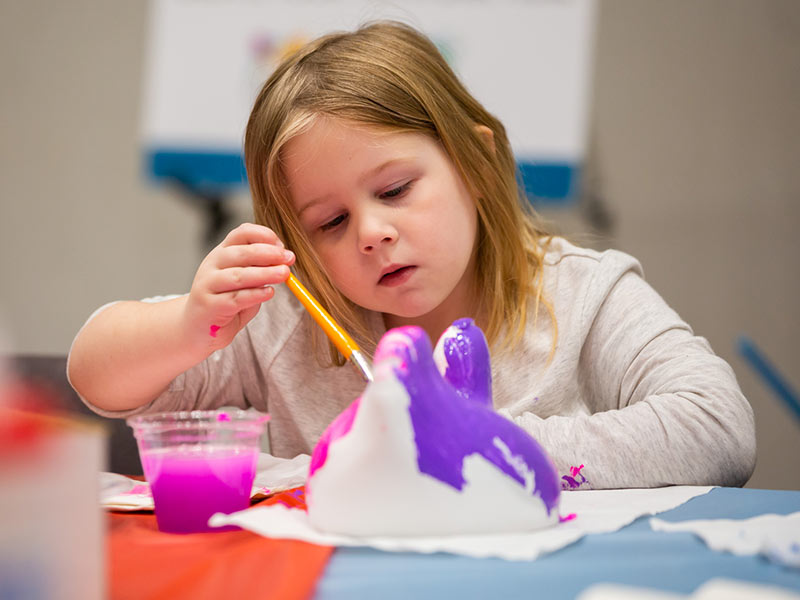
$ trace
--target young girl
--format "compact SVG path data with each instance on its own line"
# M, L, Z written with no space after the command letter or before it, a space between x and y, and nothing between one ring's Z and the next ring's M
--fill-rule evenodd
M690 484L743 485L755 466L754 418L731 370L643 280L639 263L619 251L595 252L546 235L517 187L515 164L504 127L467 92L430 41L415 30L398 23L376 23L351 33L327 35L308 44L277 67L257 98L246 130L245 153L256 222L235 228L200 264L189 294L160 302L119 302L97 312L79 332L71 350L68 370L73 387L102 415L122 417L141 412L251 406L271 414L270 439L272 453L285 457L310 452L326 425L365 389L363 379L338 356L284 285L290 267L369 354L386 329L411 323L421 326L434 341L454 319L470 316L483 328L491 345L495 407L528 431L546 448L568 487L618 488Z

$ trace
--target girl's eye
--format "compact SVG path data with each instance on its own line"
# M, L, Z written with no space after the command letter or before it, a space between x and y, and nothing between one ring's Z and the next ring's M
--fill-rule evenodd
M379 198L384 199L389 199L398 197L402 195L409 190L413 182L409 180L408 182L379 194Z
M324 231L328 231L335 228L339 225L345 220L346 216L345 214L341 214L330 221L320 226L320 230Z

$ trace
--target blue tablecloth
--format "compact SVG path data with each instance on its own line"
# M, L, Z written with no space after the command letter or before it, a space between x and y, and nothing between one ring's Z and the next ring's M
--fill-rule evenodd
M719 577L778 585L800 592L800 569L779 566L760 556L739 557L711 550L691 533L665 533L651 531L647 516L614 533L590 535L567 547L531 562L512 562L499 559L476 559L445 554L388 553L364 548L339 548L335 552L316 591L315 600L378 598L384 599L433 598L532 598L571 599L594 583L605 582L642 586L687 594L709 579ZM800 491L760 490L732 488L717 488L659 516L666 521L720 518L743 519L766 513L787 514L800 511Z

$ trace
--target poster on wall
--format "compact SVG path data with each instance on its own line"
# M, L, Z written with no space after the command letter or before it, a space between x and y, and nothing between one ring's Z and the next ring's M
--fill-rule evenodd
M401 20L421 30L433 40L473 95L505 124L529 195L534 200L566 202L574 197L585 150L596 0L405 0L401 2L341 0L152 0L150 5L141 130L146 172L152 179L177 181L194 191L220 193L246 184L242 155L244 130L255 95L282 56L318 35L339 30L351 30L364 23L379 19Z

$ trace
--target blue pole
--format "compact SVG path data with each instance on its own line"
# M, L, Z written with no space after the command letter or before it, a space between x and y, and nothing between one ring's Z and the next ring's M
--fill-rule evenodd
M797 394L790 386L789 382L779 373L777 369L757 347L749 337L742 335L737 340L738 351L756 372L760 376L798 420L800 420L800 401Z

